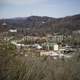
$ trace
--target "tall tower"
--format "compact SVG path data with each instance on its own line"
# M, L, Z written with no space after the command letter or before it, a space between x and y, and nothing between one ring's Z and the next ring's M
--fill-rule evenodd
M7 29L7 24L4 19L3 22L1 25L1 32L3 32L7 31L8 27Z

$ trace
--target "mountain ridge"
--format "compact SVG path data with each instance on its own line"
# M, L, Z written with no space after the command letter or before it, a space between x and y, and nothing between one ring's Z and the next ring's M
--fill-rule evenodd
M6 19L0 19L0 27L2 23L5 22L6 22L10 29L11 28L19 28L17 29L22 28L24 31L25 32L29 34L32 33L46 33L44 34L48 33L53 34L55 32L64 33L68 33L69 32L70 34L71 31L78 30L80 29L80 14L75 14L77 15L68 16L61 18L56 18L44 16L37 16L23 17L24 18L20 17L22 18L18 17L20 18Z

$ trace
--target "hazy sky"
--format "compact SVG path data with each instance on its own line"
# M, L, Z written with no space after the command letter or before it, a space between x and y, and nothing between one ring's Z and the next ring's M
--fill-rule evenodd
M42 16L58 17L62 17L70 15L79 14L80 12L80 0L0 0L0 18L4 18L17 17L23 17L27 16L25 17L33 15Z

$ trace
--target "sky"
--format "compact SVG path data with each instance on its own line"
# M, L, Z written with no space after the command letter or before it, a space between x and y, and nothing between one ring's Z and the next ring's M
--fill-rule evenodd
M35 16L44 16L55 17L55 18L67 16L78 14L80 14L80 0L0 0L0 18L9 18L20 17Z

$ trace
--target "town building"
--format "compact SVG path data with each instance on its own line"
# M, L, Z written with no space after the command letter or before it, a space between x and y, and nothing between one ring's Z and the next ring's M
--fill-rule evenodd
M18 32L17 31L17 29L10 29L9 32L14 33Z
M62 42L64 39L64 35L56 35L48 37L48 41L51 42L56 42L54 43Z

